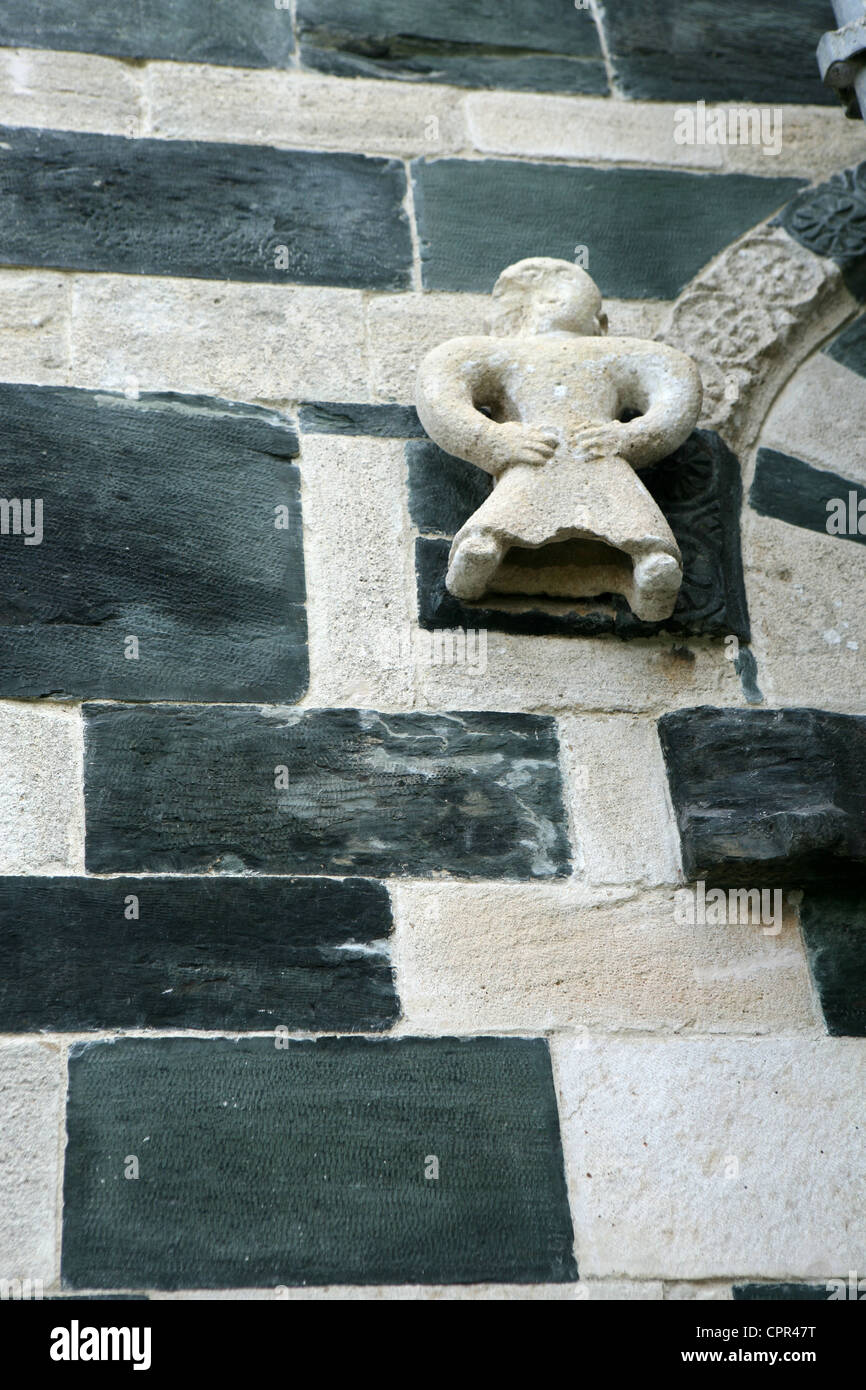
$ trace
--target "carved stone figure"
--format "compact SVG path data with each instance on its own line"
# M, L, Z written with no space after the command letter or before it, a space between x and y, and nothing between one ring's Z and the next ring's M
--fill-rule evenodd
M431 351L420 366L416 397L418 413L426 431L441 448L488 471L496 480L493 491L453 539L446 582L452 595L468 602L487 594L544 596L561 600L620 593L642 620L659 621L672 615L682 578L681 555L669 525L635 471L671 454L691 434L700 413L702 390L699 372L690 358L670 346L632 338L608 339L600 292L588 273L567 261L533 257L506 268L494 287L488 336L457 337Z

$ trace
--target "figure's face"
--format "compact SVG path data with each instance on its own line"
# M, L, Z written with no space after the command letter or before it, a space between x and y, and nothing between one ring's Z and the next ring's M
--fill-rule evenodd
M531 290L529 318L534 332L566 331L582 336L594 336L600 333L606 325L606 317L601 313L596 294L588 292L584 285L576 282L566 275L546 277Z
M595 336L607 330L607 318L601 310L600 296L594 284L586 277L578 278L566 272L533 272L529 271L512 280L501 281L496 292L493 320L494 331L532 333L568 332L581 336Z

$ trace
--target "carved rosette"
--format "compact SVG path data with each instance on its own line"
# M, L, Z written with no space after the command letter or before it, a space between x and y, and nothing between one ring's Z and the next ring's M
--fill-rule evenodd
M829 257L842 263L857 261L866 254L866 162L837 174L816 189L808 189L792 201L783 215L784 226L803 246L820 256Z
M699 365L704 385L703 426L722 431L734 422L748 401L769 359L782 349L795 326L809 318L831 290L837 287L841 278L839 268L798 245L781 226L762 226L728 249L686 289L674 306L659 339L688 353Z

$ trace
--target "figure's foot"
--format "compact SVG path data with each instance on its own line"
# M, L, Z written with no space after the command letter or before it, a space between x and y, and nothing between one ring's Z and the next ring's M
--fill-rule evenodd
M635 561L633 575L633 588L630 604L635 615L644 621L659 621L669 618L673 613L682 580L682 568L674 557L664 552L652 552Z
M451 559L446 578L446 587L455 597L465 600L476 600L482 597L502 558L504 548L492 536L483 534L469 535L459 543Z

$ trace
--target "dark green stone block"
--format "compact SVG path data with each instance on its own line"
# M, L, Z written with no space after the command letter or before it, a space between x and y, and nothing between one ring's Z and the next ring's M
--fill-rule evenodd
M866 896L862 891L840 892L829 888L825 891L810 891L805 896L800 913L809 966L829 1034L836 1036L866 1036Z
M582 56L600 56L599 38L590 11L577 9L572 2L551 4L549 0L474 0L470 6L463 0L368 0L360 7L355 0L298 0L298 17L300 33L313 26L358 37L393 34L484 46L542 50L549 53Z
M53 877L0 877L0 1032L69 1031L121 1028L218 1029L260 1031L278 1026L304 1031L373 1031L389 1027L399 1012L387 946L391 928L390 902L384 886L364 880L198 877L100 879Z
M0 264L50 267L254 282L322 284L387 290L409 287L411 261L410 231L404 209L405 177L400 162L350 154L279 150L262 146L121 137L8 127L0 129L4 145L0 176ZM280 268L280 247L287 248L288 267Z
M741 645L740 649L733 661L734 668L740 678L742 688L746 701L751 704L763 704L764 696L758 684L758 670L755 655L748 646Z
M816 468L801 460L772 449L761 448L758 453L755 473L749 496L750 506L760 514L778 519L793 525L842 540L866 544L866 506L861 516L860 505L866 502L866 487L830 471ZM837 508L828 510L828 503L844 503L846 529L839 533L828 531L828 522L835 517ZM864 530L862 534L859 528L862 520Z
M453 0L373 0L361 6L351 0L298 0L298 19L302 63L318 70L343 75L441 81L463 86L508 88L524 90L606 93L608 84L598 35L591 13L565 1L551 5L548 0L476 0L470 5Z
M807 708L768 710L701 707L663 715L658 725L682 847L685 879L744 888L832 886L844 880L859 882L866 864L866 718Z
M0 695L19 698L46 696L179 700L299 699L308 685L306 610L296 433L285 416L264 409L195 396L144 395L139 399L65 388L1 384L0 403L4 424L0 449L5 497L41 499L43 519L41 544L10 532L0 538ZM277 529L275 507L285 507L286 527Z
M732 1292L734 1301L828 1301L829 1293L826 1284L777 1283L751 1283L742 1285L734 1285Z
M605 64L599 59L571 59L536 53L515 55L507 49L488 51L470 46L395 38L382 42L340 37L335 45L331 34L312 30L300 49L302 66L339 77L394 78L443 83L465 87L569 94L608 95L608 82Z
M423 436L424 432L414 407L395 404L336 403L331 402L306 402L301 404L299 411L299 422L302 432L362 436L409 438Z
M570 863L555 721L545 716L480 712L387 714L351 709L304 711L233 706L90 706L86 706L85 781L88 868L93 872L239 870L379 876L449 873L460 876L526 879L568 875Z
M74 1046L70 1057L62 1270L65 1287L174 1289L357 1283L565 1282L576 1278L555 1095L546 1042L505 1038L372 1040L329 1038L276 1048L274 1040L139 1039ZM139 1178L123 1177L129 1155L139 1158ZM424 1177L436 1157L439 1178Z
M862 377L866 377L866 314L858 317L854 322L833 338L829 344L824 348L824 352L836 361Z
M605 295L622 298L673 299L706 263L739 236L774 212L802 187L802 180L742 175L703 175L674 171L588 168L514 161L446 159L412 164L425 288L440 290L489 292L503 267L527 256L547 256L573 260L577 244L588 247L590 272Z
M448 454L426 437L406 444L405 452L408 474L408 496L411 521L420 534L452 538L492 491L493 480L485 471L470 463Z
M136 58L164 59L246 67L287 67L293 45L290 9L256 0L136 0L136 4L119 4L111 0L4 0L0 22L0 45L66 50Z
M723 6L713 0L615 0L604 7L604 25L615 71L621 88L628 97L670 101L746 101L763 105L783 103L832 104L837 99L822 83L814 53L823 32L837 26L829 0L727 0Z

